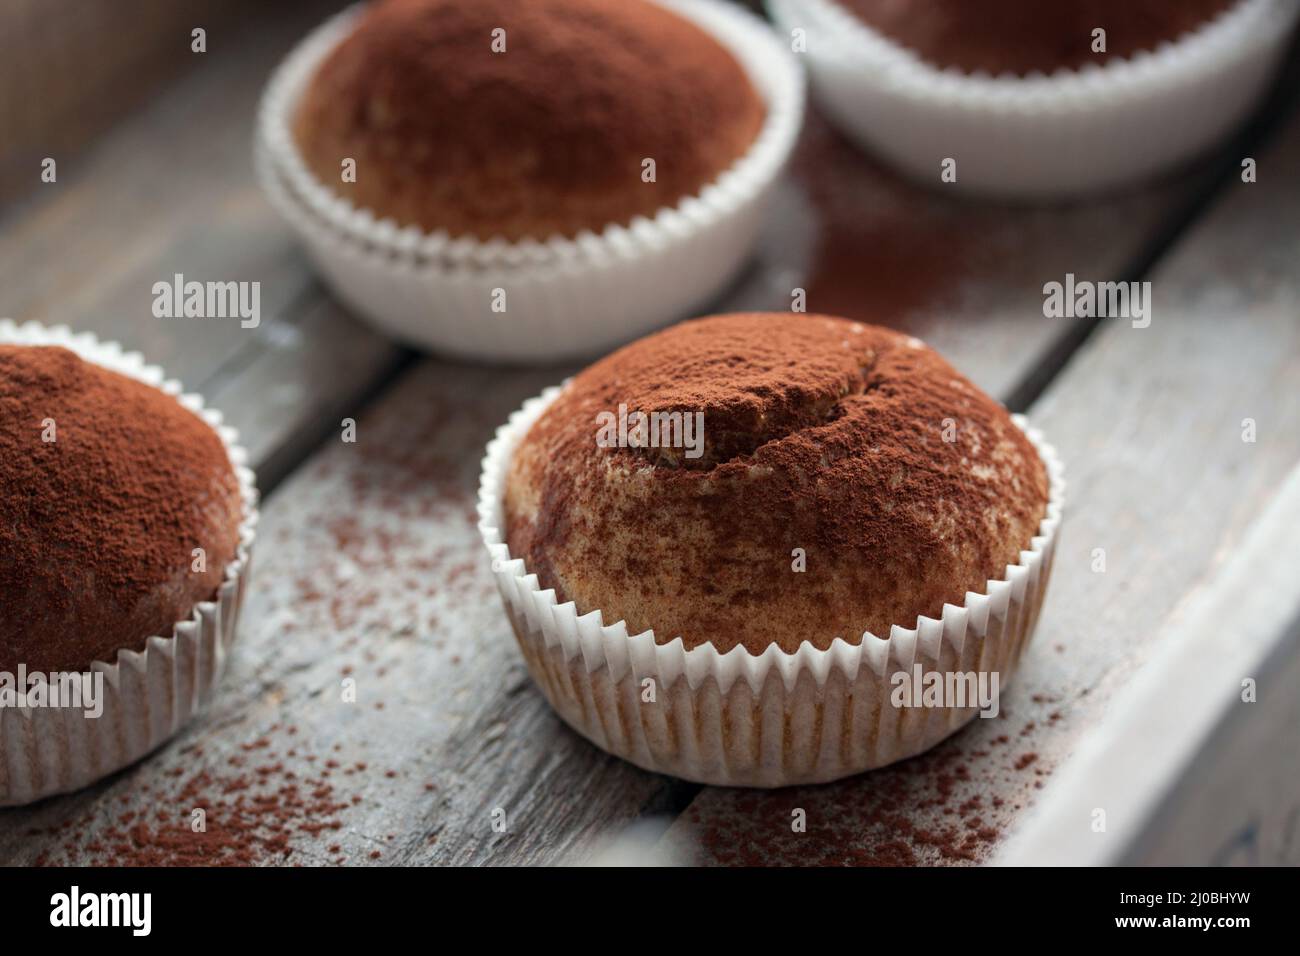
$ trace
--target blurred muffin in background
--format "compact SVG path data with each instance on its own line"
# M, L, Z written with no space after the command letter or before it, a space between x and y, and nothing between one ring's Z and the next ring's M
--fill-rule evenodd
M315 73L297 110L293 131L311 172L349 200L397 223L482 239L570 236L669 208L714 180L750 148L763 125L766 107L740 65L723 45L689 20L647 0L386 0L368 9ZM357 161L356 183L341 183L340 163L346 156ZM654 161L653 181L644 176L646 160Z
M1082 0L1063 2L1020 0L766 0L780 27L805 40L815 96L826 114L857 143L890 161L912 179L951 191L1033 198L1068 198L1128 185L1191 160L1238 127L1259 101L1280 62L1300 8L1293 0Z

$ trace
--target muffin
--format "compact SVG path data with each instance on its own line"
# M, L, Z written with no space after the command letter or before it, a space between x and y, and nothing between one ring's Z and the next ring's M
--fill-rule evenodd
M577 375L521 442L512 459L504 491L506 543L559 599L625 622L633 633L653 629L662 644L680 637L689 649L707 641L724 653L739 645L757 656L773 644L792 654L805 641L824 651L835 637L852 643L932 615L1001 574L1035 534L1047 507L1048 483L1045 465L1007 413L920 342L892 331L835 318L743 313L686 322L620 350ZM597 415L623 406L649 415L702 416L702 454L688 458L681 447L604 447L592 438ZM807 570L791 573L791 552L802 548ZM944 441L945 422L953 422L952 441Z
M1241 124L1261 98L1280 63L1300 6L1287 0L1195 0L1171 4L1156 0L1090 0L1060 4L1012 0L971 3L949 0L767 0L781 28L804 32L815 95L828 116L850 137L918 181L949 190L1035 198L1071 197L1111 189L1145 179L1194 159ZM1104 49L1094 50L1096 30L1104 30Z
M0 607L0 673L12 675L102 674L102 714L88 714L89 707L0 709L0 804L21 802L83 785L131 761L164 740L205 699L219 673L233 629L253 518L252 476L237 467L215 417L149 380L153 373L116 350L41 329L0 323ZM84 357L72 348L102 357L103 365Z
M654 213L700 191L749 150L763 125L765 104L730 51L694 23L647 0L530 0L386 0L370 7L314 74L294 117L294 135L310 171L342 196L400 224L480 239L571 237ZM340 161L356 159L356 183L341 182ZM655 160L654 181L644 181L643 161Z
M389 0L345 11L316 29L298 45L272 77L261 106L254 160L268 198L301 238L323 279L350 308L407 344L475 360L541 362L596 355L698 310L733 281L758 241L769 203L803 120L803 80L800 61L763 20L729 0Z
M889 330L826 316L739 314L688 321L628 346L589 367L510 424L484 464L482 526L518 639L534 675L564 718L603 747L650 768L710 783L775 785L831 779L920 752L974 715L969 708L947 708L940 716L899 712L886 699L894 663L927 661L932 669L997 670L1005 681L1033 627L1059 512L1060 484L1049 453L1001 408L920 341ZM659 689L654 703L640 697L646 677Z

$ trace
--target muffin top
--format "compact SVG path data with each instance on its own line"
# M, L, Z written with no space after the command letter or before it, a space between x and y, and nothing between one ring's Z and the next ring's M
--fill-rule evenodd
M315 177L355 204L404 225L480 239L570 236L657 213L706 187L748 150L762 127L766 107L742 68L727 50L697 25L647 0L385 0L364 11L350 35L325 58L300 101L293 126L300 150ZM356 160L356 182L341 181L343 159Z
M836 318L783 313L716 316L682 323L617 351L574 377L523 438L509 464L504 499L505 534L510 553L583 614L599 608L607 625L624 618L632 634L652 627L660 644L681 636L688 648L708 642L724 653L739 644L758 655L773 643L791 653L806 641L823 650L837 637L856 644L866 631L885 638L894 624L913 628L919 615L939 616L944 602L963 604L966 590L981 592L1028 548L1047 509L1048 477L1039 455L1004 410L920 341L889 330ZM702 443L686 429L687 421L702 424Z
M237 550L242 507L239 484L222 441L209 425L161 390L88 362L65 348L0 345L0 618L0 671L84 671L95 661L115 662L119 649L142 650L151 635L172 636L175 623L188 617L195 603L212 598ZM194 548L204 548L204 570L194 570Z
M1027 74L1035 71L1048 74L1061 68L1072 69L1154 48L1200 27L1236 3L1232 0L1054 0L834 0L872 27L939 68L954 67L973 72ZM1098 27L1106 30L1106 52L1092 52L1093 33Z

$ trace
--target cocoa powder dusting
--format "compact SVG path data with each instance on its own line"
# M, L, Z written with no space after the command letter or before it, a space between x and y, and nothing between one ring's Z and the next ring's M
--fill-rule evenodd
M822 316L738 314L685 322L626 347L580 373L532 428L513 458L506 494L506 534L512 553L583 612L600 608L608 622L626 618L633 633L652 626L661 642L681 635L689 648L708 640L724 652L740 642L757 654L773 642L792 652L806 639L823 648L836 636L858 641L865 630L884 637L893 623L908 626L1000 576L1036 531L1047 502L1047 476L1039 456L1003 410L919 341L884 329ZM646 413L703 413L704 453L692 460L679 448L599 447L597 417L621 407ZM790 573L794 547L809 555L805 572Z
M94 661L114 661L120 649L140 650L151 635L171 636L175 622L188 617L194 604L212 597L236 551L242 507L238 483L221 440L210 426L163 391L90 363L64 348L2 345L0 349L0 604L0 670L15 671L21 662L31 671L84 670ZM205 550L205 570L192 570L194 548Z
M473 0L391 0L369 6L348 38L326 58L304 97L294 131L307 163L320 179L355 203L406 224L462 235L516 239L593 231L671 206L713 180L748 150L762 127L766 106L727 48L689 20L646 0ZM359 172L356 183L341 184L338 165L344 156L356 158ZM655 180L642 179L644 159L656 159ZM496 29L505 30L506 53L491 47Z
M1155 49L1162 43L1175 40L1209 22L1238 0L1088 0L1084 2L1048 2L1033 0L835 0L865 22L934 65L995 74L1050 73L1060 68L1071 69ZM1106 30L1106 49L1093 51L1093 29Z

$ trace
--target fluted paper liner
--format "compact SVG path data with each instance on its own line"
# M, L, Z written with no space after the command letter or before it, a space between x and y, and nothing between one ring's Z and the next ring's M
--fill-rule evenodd
M1115 58L1079 69L1022 77L936 68L830 0L766 0L773 18L785 32L804 29L808 48L805 57L817 103L846 134L916 179L939 187L942 160L955 158L957 179L943 188L1032 197L1071 196L1135 181L1194 157L1242 122L1275 74L1300 8L1294 0L1244 0L1193 32L1128 58Z
M726 288L756 243L773 186L792 149L802 122L804 92L801 68L786 46L755 15L719 0L653 0L696 23L730 49L768 106L764 126L748 152L696 195L658 213L571 239L481 241L399 225L354 205L325 186L306 167L291 131L293 109L318 65L351 29L359 8L350 8L313 31L289 56L270 81L260 109L255 160L259 178L270 200L303 240L323 279L346 304L387 332L408 343L470 358L516 361L541 361L599 353L690 313ZM506 312L492 312L494 289L506 290Z
M826 651L805 643L793 655L773 646L757 657L740 645L723 655L709 642L687 651L681 638L656 645L653 629L631 636L624 621L604 625L600 610L580 615L572 601L561 604L509 550L503 532L503 485L514 448L561 389L556 386L524 404L496 434L483 461L478 503L479 525L506 610L532 676L562 719L598 746L643 768L707 784L769 787L830 781L894 762L929 749L973 718L979 708L897 708L890 702L892 675L921 663L925 671L999 672L1000 691L1006 687L1035 626L1046 588L1064 501L1063 468L1053 449L1019 416L1013 416L1043 459L1050 479L1049 503L1038 532L1002 579L989 581L984 593L967 592L964 606L944 605L940 620L921 616L912 627L894 626L884 640L867 633L856 645L837 638ZM655 681L656 702L641 703L643 679Z
M207 422L221 438L236 474L244 503L236 556L227 567L215 599L197 604L188 619L177 622L171 634L151 636L142 651L121 650L114 662L96 661L89 668L103 674L103 713L97 718L87 718L79 708L0 708L0 806L18 805L83 787L140 759L170 738L209 701L226 665L228 652L236 636L237 620L249 570L258 514L255 481L234 430L223 425L221 413L205 408L201 396L183 393L179 382L166 379L161 369L145 363L140 353L124 351L117 343L100 341L90 333L74 333L64 326L47 327L31 322L20 325L0 318L0 344L59 345L73 350L86 360L160 389Z

